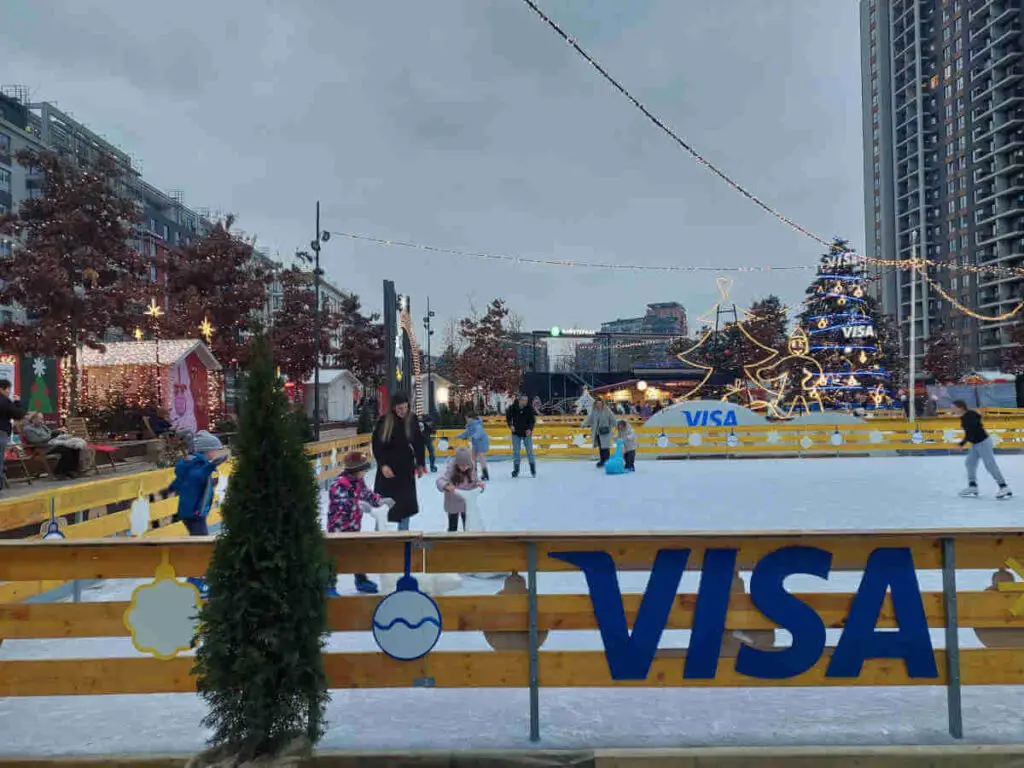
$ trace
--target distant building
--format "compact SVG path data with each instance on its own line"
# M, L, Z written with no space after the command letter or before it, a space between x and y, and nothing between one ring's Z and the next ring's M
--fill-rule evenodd
M519 333L512 337L512 347L516 357L517 365L525 372L546 372L550 370L548 345L545 338L539 337L535 340L532 333Z
M598 337L578 345L576 349L576 369L582 371L625 371L640 363L659 361L668 358L668 344L675 338L686 336L688 332L688 321L685 307L677 302L648 303L644 316L623 318L601 323L600 333L635 335L635 339L624 336ZM665 336L663 341L658 336Z

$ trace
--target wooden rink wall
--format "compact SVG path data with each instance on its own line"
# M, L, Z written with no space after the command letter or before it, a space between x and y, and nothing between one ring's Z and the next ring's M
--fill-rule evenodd
M380 533L330 535L327 545L340 574L401 572L407 543L413 548L412 572L441 573L516 571L527 575L528 594L448 595L437 598L446 632L504 632L514 650L433 652L416 661L402 663L378 652L326 653L324 659L330 688L530 688L531 712L522 714L533 738L540 738L539 693L545 687L672 687L945 686L948 691L950 732L961 736L960 686L1024 685L1024 652L1020 649L1024 618L1014 611L1022 592L1017 590L956 591L956 569L1003 571L1024 556L1024 533L1020 530L951 530L816 532L465 534ZM536 573L576 569L551 553L598 551L610 553L620 571L649 571L660 549L692 549L688 570L699 569L708 549L736 548L736 570L750 570L765 555L793 546L822 548L832 554L832 570L860 571L877 548L907 548L917 570L942 571L944 590L921 594L928 627L945 628L946 648L933 650L939 676L925 679L910 677L903 662L869 658L857 678L826 677L830 647L810 670L791 678L770 680L745 677L734 670L738 642L724 642L716 674L712 679L686 679L681 672L687 652L677 649L659 651L645 680L613 680L603 651L542 651L544 631L594 630L597 626L589 594L536 594ZM12 582L87 579L150 579L165 556L179 577L204 575L214 544L213 538L154 538L0 542L0 579ZM170 693L195 691L189 657L168 660L140 657L1 661L0 697ZM126 637L124 602L23 604L0 604L0 638ZM333 632L368 632L378 596L355 596L329 599L329 626ZM725 630L774 630L775 625L761 614L739 583L728 601ZM853 599L853 593L799 593L829 628L843 628ZM677 594L665 628L692 629L697 595ZM989 648L959 650L956 628L974 627ZM879 628L896 627L892 602L886 597L876 624ZM641 595L626 594L622 602L630 626L638 613Z
M806 425L781 422L767 425L722 427L706 426L661 428L632 425L639 442L638 457L643 459L791 457L904 452L947 452L955 449L963 436L958 418L919 419L915 424L896 418L868 419L856 424L828 424ZM548 458L584 459L595 455L589 431L581 427L582 416L569 425L560 416L557 423L550 423L551 417L543 417L533 431L534 454ZM993 437L998 452L1024 449L1024 414L1015 412L1010 416L989 415L985 427ZM489 457L508 458L512 452L511 436L505 423L485 423L490 440ZM458 439L461 429L438 430L435 441L447 440L449 449L436 451L440 457L450 457L459 446L469 446L467 441Z

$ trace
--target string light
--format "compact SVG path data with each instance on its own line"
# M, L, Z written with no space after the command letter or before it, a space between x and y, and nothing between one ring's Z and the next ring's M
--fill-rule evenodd
M939 284L929 277L925 271L921 270L920 272L929 285L947 301L964 314L979 320L989 322L999 322L1013 317L1019 313L1024 307L1024 299L1016 304L1013 309L1008 312L995 315L986 315L970 309L957 300L951 295Z

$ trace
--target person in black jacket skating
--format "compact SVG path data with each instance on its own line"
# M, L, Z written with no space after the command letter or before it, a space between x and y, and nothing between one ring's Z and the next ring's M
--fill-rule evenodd
M520 394L515 402L506 410L506 421L512 435L513 457L513 467L512 478L518 477L520 468L520 456L522 447L525 446L528 461L532 477L536 475L536 465L533 451L532 434L536 420L536 412L530 404L527 394Z
M966 497L978 497L977 476L977 468L979 461L984 463L986 469L1000 487L996 494L997 499L1010 498L1012 494L996 462L992 440L984 428L981 415L977 412L969 409L965 401L959 400L953 402L953 415L960 416L964 437L959 445L961 449L970 443L966 464L969 485L959 495Z
M374 489L378 495L393 499L395 503L388 512L388 521L397 522L399 530L408 530L410 518L419 513L416 486L416 479L426 473L425 452L425 442L417 420L411 411L408 398L404 393L393 393L389 409L377 422L372 439L373 454L377 464Z
M433 417L429 415L425 415L419 419L419 426L424 439L426 449L429 461L430 472L435 473L437 472L434 438L437 430Z
M10 442L13 428L12 421L24 418L26 414L19 401L10 399L12 384L8 379L0 379L0 478L4 478L5 468L5 459L7 447Z

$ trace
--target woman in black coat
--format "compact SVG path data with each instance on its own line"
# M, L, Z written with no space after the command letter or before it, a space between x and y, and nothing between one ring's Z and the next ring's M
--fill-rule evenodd
M395 503L388 513L389 522L398 522L399 530L408 530L410 518L418 513L418 503L416 491L416 479L425 473L425 442L417 421L411 412L407 395L397 392L392 396L389 411L378 420L372 437L372 448L377 467L373 491L384 497L393 499Z

